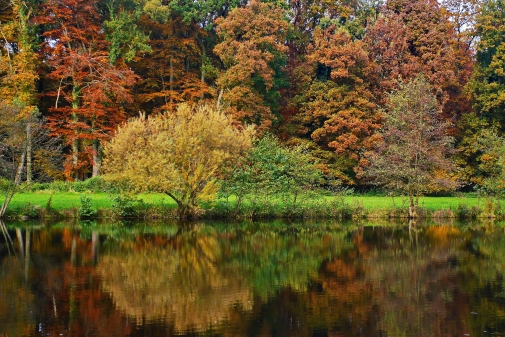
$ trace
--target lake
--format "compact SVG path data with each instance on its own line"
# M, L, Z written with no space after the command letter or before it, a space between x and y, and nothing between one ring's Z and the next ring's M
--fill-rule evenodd
M0 234L0 336L293 336L505 336L505 226L498 224L419 224L410 228L407 224L371 223L294 223L278 221L267 223L238 223L202 222L180 225L167 223L137 224L122 223L40 224L31 225L7 223L7 232Z

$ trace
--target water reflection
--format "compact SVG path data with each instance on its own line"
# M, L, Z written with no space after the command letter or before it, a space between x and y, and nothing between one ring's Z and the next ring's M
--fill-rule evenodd
M108 226L91 224L76 227L24 228L9 224L7 232L12 240L0 240L0 336L163 336L182 335L259 336L428 336L495 335L505 332L505 298L503 273L505 269L505 232L501 226L457 226L441 225L406 227L337 226L294 224L202 224L184 227L144 225L131 228L116 224Z

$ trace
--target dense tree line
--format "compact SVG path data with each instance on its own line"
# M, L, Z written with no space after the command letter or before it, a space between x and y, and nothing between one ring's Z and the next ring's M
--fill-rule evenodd
M389 111L391 95L409 81L423 75L436 101L436 118L457 148L450 158L460 168L452 178L480 186L489 185L489 178L503 175L499 148L504 145L501 137L505 131L505 4L504 0L386 0L338 0L331 2L312 0L275 1L205 0L8 0L0 6L0 129L2 162L8 162L20 180L62 179L79 180L100 174L103 146L126 119L140 115L174 114L182 103L211 105L231 118L236 128L255 124L258 136L275 133L286 145L301 147L317 162L317 166L326 177L352 185L365 183L367 178L362 172L370 163L371 154L381 144ZM44 134L44 139L35 144L34 134Z

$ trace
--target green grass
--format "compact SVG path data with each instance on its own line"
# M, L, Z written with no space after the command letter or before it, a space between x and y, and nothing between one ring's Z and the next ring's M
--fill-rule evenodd
M88 193L66 192L60 192L52 193L41 191L40 192L28 193L19 193L14 196L8 209L14 210L24 208L27 203L36 206L45 207L50 197L52 196L52 207L57 210L76 208L80 206L80 199L82 195L86 195L92 199L92 203L95 208L100 209L110 208L112 204L111 195L104 193ZM140 194L136 197L142 199L147 203L162 204L172 206L175 208L176 204L170 197L160 194Z
M110 208L112 203L111 196L105 193L88 193L66 192L58 192L52 193L42 191L30 193L19 193L15 195L9 208L14 209L22 208L28 203L36 206L45 207L50 197L52 196L52 207L57 210L69 209L73 207L79 207L81 195L85 195L91 197L93 205L96 209L105 208ZM455 208L460 204L464 204L470 206L483 206L486 200L473 197L422 197L420 200L420 206L431 210ZM397 197L394 200L390 197L372 196L349 196L344 198L349 204L358 203L362 204L367 209L386 209L395 207L408 207L408 199ZM142 199L147 203L160 204L176 207L176 203L168 196L161 194L140 194L136 197ZM330 201L336 197L326 196L325 200Z
M470 207L475 206L484 206L486 200L474 197L422 197L419 201L420 207L431 210L450 209L455 209L460 204L464 204ZM408 208L408 199L399 197L394 198L394 203L392 197L359 196L350 196L346 197L346 201L352 205L354 201L362 204L367 209L384 209L393 208L396 204L396 207ZM333 197L326 197L330 199Z

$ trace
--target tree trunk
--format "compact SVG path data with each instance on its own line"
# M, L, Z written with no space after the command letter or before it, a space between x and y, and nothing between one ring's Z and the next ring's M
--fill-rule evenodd
M20 162L18 166L17 172L14 181L15 185L19 185L21 181L22 174L24 167L26 158L26 154L27 144L26 139L23 146L23 149Z
M78 163L79 140L77 139L75 139L72 144L72 169L75 171L72 173L74 181L78 181L79 180Z
M78 131L76 128L75 133L76 137L72 143L72 170L75 172L71 172L70 176L76 181L79 179L78 164L79 139L78 138ZM74 78L74 85L72 91L72 109L77 110L79 106L79 90ZM78 122L78 118L77 114L73 111L72 116L74 122Z
M100 150L101 152L100 144L99 140L94 140L93 143L93 162L92 177L97 177L99 174L101 163L101 155Z
M416 207L413 196L409 196L410 203L409 204L409 211L408 218L411 219L417 218Z
M170 71L170 78L169 80L170 96L169 100L170 104L170 109L173 110L173 106L172 108L173 102L173 88L174 76L173 61L171 56L169 61Z
M5 196L3 202L0 206L0 219L2 219L5 214L6 210L12 199L17 189L17 185L14 183L10 182L7 191L5 192Z
M202 54L201 61L202 59L201 68L201 80L203 86L205 83L205 72L204 65L205 67L206 53L205 46L202 42L201 44L201 50ZM201 101L202 100L203 100L205 95L204 94L203 89L200 96Z
M217 107L216 107L219 112L220 109L220 105L223 93L223 89L221 89L219 93L217 103Z
M26 128L26 140L27 144L26 151L26 182L31 184L32 180L32 136L31 121L28 121Z

